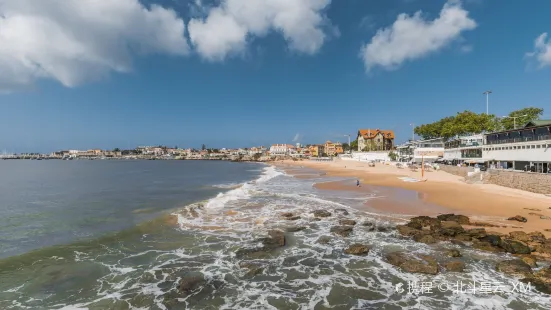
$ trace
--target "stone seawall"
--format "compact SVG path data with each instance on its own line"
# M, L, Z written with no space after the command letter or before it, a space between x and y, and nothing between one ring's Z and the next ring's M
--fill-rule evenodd
M501 186L518 189L541 194L551 194L551 174L547 174L524 172L497 170L493 170L491 169L483 174L483 183L499 185Z
M468 176L468 172L474 172L474 168L470 167L460 167L449 165L440 165L439 167L442 171L455 175L463 177L467 177Z

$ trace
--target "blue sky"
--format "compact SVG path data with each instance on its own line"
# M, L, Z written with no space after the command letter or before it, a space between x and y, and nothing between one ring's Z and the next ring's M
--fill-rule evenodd
M235 0L212 2L168 0L156 2L159 6L135 0L121 0L116 6L106 0L99 8L81 7L77 0L23 0L15 2L10 0L0 10L0 151L19 152L98 148L132 148L138 145L167 144L182 147L241 147L279 143L320 143L326 140L346 141L344 134L354 135L358 128L395 129L398 143L411 137L411 123L422 124L464 110L485 111L484 91L491 88L490 113L504 115L512 110L530 106L546 108L545 115L551 118L551 42L543 34L551 31L551 1L535 0L521 5L514 1L482 0L449 1L405 0L374 1L306 0L291 6L280 0L266 0L250 8L251 1ZM87 12L87 20L71 18L80 12ZM55 2L64 3L64 10L53 9Z

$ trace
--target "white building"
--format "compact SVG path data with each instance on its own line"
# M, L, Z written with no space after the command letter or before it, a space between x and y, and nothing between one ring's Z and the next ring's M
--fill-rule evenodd
M444 143L444 151L443 160L451 162L454 164L466 162L469 163L480 163L484 162L482 158L482 153L484 137L481 133L477 135L458 137L454 138Z
M436 138L434 139L422 140L414 141L413 160L415 162L433 162L440 158L443 158L444 154L444 145L443 138Z
M546 173L551 167L551 120L540 120L531 122L520 128L506 131L490 133L484 135L484 145L482 151L482 158L492 166L505 169L523 170L527 170Z
M410 141L397 146L396 147L396 152L398 156L398 161L403 162L408 162L412 160L413 158L413 154L415 147L415 143L411 141Z
M286 144L273 144L270 148L270 154L273 155L287 155L296 153L296 147L292 146L294 145Z

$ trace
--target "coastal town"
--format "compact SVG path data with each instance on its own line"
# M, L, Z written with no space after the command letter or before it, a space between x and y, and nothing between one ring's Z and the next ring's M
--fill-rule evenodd
M483 170L492 169L527 171L539 173L551 173L551 120L538 119L537 114L541 114L544 110L539 108L535 117L524 123L520 124L522 117L512 116L515 120L514 125L493 131L482 128L463 130L452 136L432 132L428 135L422 131L429 125L423 125L412 129L427 139L415 139L415 134L403 144L396 144L396 137L393 130L373 128L369 129L358 129L354 140L349 143L329 140L319 144L279 143L268 146L256 146L241 148L208 148L204 145L199 149L162 146L139 146L134 149L124 150L117 148L110 150L95 149L81 150L61 150L49 154L31 153L14 154L2 153L0 159L19 159L42 160L54 159L69 160L83 159L92 160L100 159L153 160L217 160L266 162L286 159L303 160L336 160L340 159L373 162L399 162L413 165L430 164L469 166ZM487 114L474 115L473 122L481 122L480 118L488 118ZM463 112L458 114L458 118L470 113ZM520 118L518 126L516 122Z

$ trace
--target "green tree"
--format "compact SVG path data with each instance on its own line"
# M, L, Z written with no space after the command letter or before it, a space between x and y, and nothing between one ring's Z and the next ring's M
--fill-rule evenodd
M344 152L348 152L350 149L350 145L349 147L348 143L342 143L342 147Z
M350 144L350 148L353 150L357 150L358 148L358 141L357 139L353 141Z
M202 145L201 151L202 149L203 151L206 150L206 146L207 145L203 144Z
M507 130L514 129L515 123L517 128L524 126L527 123L532 121L537 120L543 115L544 109L540 108L532 107L529 107L518 110L510 112L507 117L501 119L501 125L503 130Z
M119 148L115 148L114 147L113 152L120 152L120 149Z
M392 151L390 151L388 155L389 157L392 161L396 161L398 157L398 154Z

